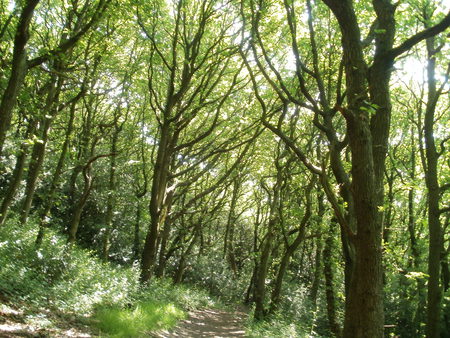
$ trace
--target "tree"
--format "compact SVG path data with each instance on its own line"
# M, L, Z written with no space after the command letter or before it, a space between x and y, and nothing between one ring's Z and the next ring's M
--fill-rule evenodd
M46 251L54 233L63 233L72 245L88 248L109 263L126 267L139 262L141 285L162 277L203 287L224 299L255 305L254 319L275 324L257 326L259 330L280 330L286 321L288 334L347 337L378 337L389 335L435 337L447 331L449 276L448 200L450 172L448 165L448 50L445 33L450 21L446 5L428 0L394 1L308 0L186 0L41 2L0 0L0 121L0 212L2 244L16 242L7 234L37 230L35 257ZM41 274L51 270L56 260L42 261Z
M366 57L361 37L361 29L353 1L339 1L323 0L324 4L331 10L340 27L345 78L345 106L343 106L344 96L339 95L334 106L325 99L330 97L325 91L318 61L318 51L311 18L313 14L311 2L307 2L306 10L310 19L309 28L313 65L310 71L301 60L297 39L298 25L294 3L290 1L283 1L291 37L292 52L295 57L299 91L304 96L299 98L286 84L264 45L260 32L262 18L270 6L265 2L250 1L251 39L250 44L258 69L280 98L284 107L290 102L313 111L317 117L315 123L331 141L330 154L333 171L337 182L343 177L339 157L345 143L341 144L336 140L334 128L329 129L331 119L337 111L344 117L346 125L346 137L351 154L351 183L344 181L342 185L341 196L347 203L347 211L351 221L347 224L331 194L327 194L342 228L346 230L347 240L351 241L354 252L348 282L344 337L382 336L384 323L381 242L383 214L380 208L384 203L384 180L385 160L388 144L391 110L389 81L395 59L421 41L445 30L450 25L450 13L439 23L406 39L394 48L396 6L389 1L373 1L371 10L376 18L374 42L375 52L370 58ZM265 126L282 138L312 172L325 178L323 171L309 162L306 156L280 128L265 122ZM319 98L319 106L307 86L306 74L316 81ZM283 108L281 117L286 114L287 109ZM263 111L265 105L259 95ZM268 65L268 71L261 63ZM257 86L254 78L255 91ZM320 116L324 122L319 122Z
M110 2L109 0L99 0L95 7L87 2L78 8L78 3L73 3L72 14L68 13L69 18L76 12L79 21L75 23L70 20L67 21L67 27L70 31L70 35L62 39L58 45L41 54L29 59L27 55L27 44L30 38L30 25L40 0L27 0L21 11L20 18L16 28L14 43L14 50L12 58L12 65L7 87L3 92L0 104L0 155L3 156L3 148L7 133L9 129L17 97L21 89L26 76L29 70L42 64L57 56L61 55L69 50L90 30L96 25L106 10Z
M170 179L171 165L183 149L195 148L197 144L212 136L218 124L222 107L229 97L240 87L239 68L230 68L234 62L235 48L229 44L231 37L228 32L231 25L229 13L215 7L216 1L205 0L197 3L193 7L189 7L187 2L177 1L172 9L173 15L163 6L154 5L153 9L161 19L154 15L148 23L141 15L138 8L138 22L150 44L149 56L150 60L148 73L150 108L155 115L158 122L157 148L150 194L150 202L149 209L151 220L143 251L141 281L146 282L152 277L152 270L156 261L158 231L167 216L169 206L167 196ZM206 127L199 128L198 123L201 116L208 116L211 123ZM161 31L163 24L171 29L169 35L162 38ZM188 134L196 129L197 135ZM165 38L171 42L167 45ZM181 139L188 135L189 139ZM195 156L189 153L189 157Z

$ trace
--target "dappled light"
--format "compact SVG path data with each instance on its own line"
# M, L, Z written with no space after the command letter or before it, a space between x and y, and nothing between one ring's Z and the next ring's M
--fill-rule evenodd
M47 0L0 0L0 337L322 337L353 338L414 337L441 338L450 333L450 95L449 3L439 0Z

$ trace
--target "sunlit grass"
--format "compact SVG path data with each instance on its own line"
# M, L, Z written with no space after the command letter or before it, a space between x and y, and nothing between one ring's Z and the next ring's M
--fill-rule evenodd
M51 229L47 229L47 235L38 251L34 243L37 233L38 225L30 221L27 225L20 225L16 218L11 218L6 226L0 229L0 295L11 304L23 304L29 313L30 320L39 328L50 328L54 324L39 317L42 309L75 318L74 321L80 322L84 320L86 325L94 325L97 333L99 329L105 337L146 337L149 331L173 327L177 321L185 316L184 312L196 308L217 306L205 291L183 285L173 285L172 280L154 278L146 288L139 285L139 270L135 267L122 267L100 261L94 253L74 246L68 249L65 236Z
M267 338L295 338L318 337L322 337L314 332L307 332L307 328L303 327L296 318L285 316L280 313L273 314L261 321L255 321L253 312L247 317L246 330L246 337L253 338L258 338L262 337Z
M122 308L114 306L103 307L98 309L94 316L98 328L109 337L141 337L147 332L162 329L167 329L173 327L178 320L185 317L185 312L180 309L171 303L167 303L149 301L136 304L133 308Z

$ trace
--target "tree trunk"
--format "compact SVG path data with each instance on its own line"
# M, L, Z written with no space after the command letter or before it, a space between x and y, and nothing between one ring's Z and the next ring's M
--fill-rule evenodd
M182 282L183 280L185 270L187 266L187 259L189 255L193 249L197 239L199 232L200 224L197 224L194 229L194 233L188 247L181 255L176 272L173 279L174 283L174 284L178 284Z
M438 161L439 155L437 152L434 137L434 130L435 112L438 96L436 88L434 46L434 38L430 38L426 40L428 55L427 78L428 76L428 98L426 108L424 125L425 150L427 167L425 171L425 178L428 195L428 221L429 233L428 282L427 309L427 321L426 334L427 338L438 338L440 334L440 322L442 291L439 281L440 277L440 260L443 249L443 237L440 220L440 212L439 208L440 196L440 189L438 181Z
M317 304L317 296L321 280L322 258L322 253L323 245L321 236L318 236L316 242L315 268L313 284L312 282L311 289L309 297L311 301L312 305L312 309L315 313ZM325 213L324 198L324 192L317 192L317 206L318 204L317 213L317 218L316 222L320 225L323 221L323 217Z
M11 72L7 86L0 101L0 156L2 156L4 143L6 138L6 134L9 129L12 117L13 109L16 103L17 97L26 75L27 71L27 55L26 46L29 39L29 28L35 9L40 0L27 0L22 10L17 27L15 35L14 44L13 57L11 67Z
M72 213L71 219L68 230L68 243L75 243L82 212L86 203L92 187L92 177L85 178L83 192L74 207Z
M236 204L239 196L239 192L240 182L239 177L236 177L233 182L233 189L227 221L226 227L226 231L224 239L224 254L227 259L229 265L232 272L234 276L237 276L237 270L236 259L234 251L234 236L235 222L238 220L235 214Z
M40 218L39 229L35 244L38 249L42 242L45 233L45 229L48 225L48 219L50 211L53 205L57 189L60 179L66 158L70 141L70 139L73 129L75 114L76 102L73 102L70 108L70 114L67 128L64 141L62 147L61 151L52 179L49 190L46 195L47 197L44 202L44 205L40 214Z
M389 1L374 1L373 3L380 29L384 30L384 34L376 34L376 49L373 64L369 70L364 58L359 27L352 1L323 0L333 12L338 21L342 34L343 58L345 67L348 108L339 109L346 119L348 136L352 157L352 181L351 190L354 202L354 211L356 222L356 232L350 240L355 244L355 260L346 302L344 337L382 337L384 325L381 239L383 214L377 209L384 204L383 179L390 123L391 107L389 93L389 82L393 60L387 53L392 48L395 31L394 8ZM371 117L368 112L374 109L370 101L376 105L375 114Z
M90 194L91 190L93 186L93 178L91 175L92 164L98 159L104 157L111 156L115 156L115 153L111 153L109 154L97 155L89 159L82 169L84 181L83 191L77 202L75 204L72 213L71 219L68 230L68 242L73 244L76 240L76 236L82 212Z
M316 243L315 265L314 276L309 295L309 298L311 302L311 307L314 313L316 311L317 307L317 298L319 287L321 282L322 254L322 248L323 250L322 239L318 236Z
M450 265L448 260L450 251L450 241L449 243L446 250L442 253L441 263L442 275L442 281L444 292L447 292L450 288ZM447 221L448 223L448 218Z
M43 132L45 133L44 137L46 138L40 140L34 144L29 164L28 173L25 190L25 198L23 202L22 207L20 218L21 224L25 224L28 218L29 213L31 209L33 199L36 188L37 183L41 168L44 160L46 143L47 141L47 132ZM44 127L44 128L48 127L46 122Z
M164 223L164 228L162 232L161 239L160 248L159 253L158 266L155 273L156 277L163 277L165 272L166 264L166 253L167 243L169 239L170 232L172 224L172 220L169 214L166 219Z
M6 220L7 214L16 194L21 182L29 149L29 145L22 143L16 159L16 163L12 175L11 179L0 207L0 226L2 226ZM25 136L25 138L29 138L33 133L36 126L36 119L29 122Z
M250 304L252 300L251 298L254 293L255 282L257 273L259 269L258 266L258 261L257 254L259 250L258 243L258 234L260 223L261 211L261 207L258 203L254 225L253 236L253 267L252 274L247 290L244 302L246 304Z
M290 259L296 248L301 244L299 242L298 245L292 244L285 251L281 260L276 277L271 296L271 301L269 313L274 313L277 309L279 305L281 296L282 283L287 269L289 265ZM295 249L293 246L295 245Z
M289 265L290 259L300 245L304 241L306 230L307 224L311 215L311 202L308 197L305 213L300 223L297 236L291 244L286 244L286 248L279 266L274 286L271 297L270 313L274 313L279 305L282 286L283 279L287 269ZM309 194L309 192L306 193Z
M255 307L254 316L255 320L261 320L265 317L266 313L264 305L266 294L266 280L270 263L270 255L272 250L273 242L275 235L275 228L279 220L278 209L279 205L280 193L283 178L282 176L281 167L277 164L277 177L276 182L273 188L273 194L270 206L270 213L267 228L266 238L261 245L259 262L255 277L254 290L254 296ZM275 159L278 163L279 158Z
M51 77L49 81L47 95L44 106L41 113L42 118L41 125L41 129L39 132L39 136L40 141L36 142L33 149L30 162L25 192L25 197L22 208L20 220L22 224L26 223L32 204L39 174L44 160L48 138L52 123L55 117L61 109L57 105L60 93L65 81L65 77L56 75L58 73L63 73L66 66L66 62L60 59L56 59L51 61L52 69L55 73ZM63 33L59 44L61 44L67 41L67 33ZM72 52L72 48L69 48L65 53L65 57L69 57ZM79 100L80 96L74 98L73 105ZM68 21L72 21L70 17Z
M146 283L151 279L153 272L153 268L156 262L157 244L160 224L162 223L161 218L162 210L165 198L170 160L172 155L169 146L171 143L172 136L170 132L170 126L167 124L162 127L160 143L158 146L157 157L154 168L149 209L150 217L151 219L148 232L146 237L142 255L141 268L141 273L140 277L141 283Z
M450 242L445 252L443 252L441 260L442 281L443 287L444 292L448 292L450 288L450 272L449 259L448 261L450 250ZM444 311L444 315L443 313L444 318L443 323L444 321L444 326L442 329L443 332L450 332L450 315L449 311ZM449 217L448 219L448 216L446 221L448 226Z
M264 304L266 292L266 279L270 262L270 254L272 247L274 235L274 229L276 222L275 215L272 215L271 219L269 220L267 234L264 244L263 244L255 280L254 296L255 308L254 316L255 320L262 320L265 316L265 311Z
M323 270L325 281L325 292L327 308L327 314L329 326L331 331L335 337L342 337L342 331L339 325L336 314L336 300L335 296L334 275L333 267L332 263L333 261L334 233L333 225L331 222L328 235L325 242L325 247L323 251L323 259L324 265Z
M134 230L133 251L133 256L135 261L138 261L140 256L141 251L140 250L140 232L141 212L141 204L139 198L138 198L136 206L136 216L134 226Z
M164 224L164 228L162 232L160 243L158 266L155 273L157 277L163 277L165 272L166 262L167 259L166 254L166 250L169 237L172 226L172 218L170 214L174 194L174 190L171 190L167 195L166 208L167 208L166 212L167 216L165 218Z
M102 247L102 251L101 256L103 261L107 261L109 257L110 243L110 236L113 224L113 214L115 205L116 191L116 156L110 156L110 167L108 189L107 208L106 212L105 225L105 230L103 236ZM111 143L111 153L114 154L117 152L117 144L120 128L116 125L113 132Z
M381 242L381 218L378 214L378 200L376 194L375 173L371 146L372 142L367 122L356 116L348 121L349 138L352 150L352 172L353 180L352 185L354 193L356 218L357 222L357 231L355 243L355 262L346 303L346 309L344 337L382 337L384 323L383 308Z

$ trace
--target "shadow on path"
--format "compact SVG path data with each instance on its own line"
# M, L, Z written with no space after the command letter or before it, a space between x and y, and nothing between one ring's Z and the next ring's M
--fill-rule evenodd
M156 337L161 338L184 337L214 337L218 338L241 337L245 337L244 321L247 315L243 312L239 311L231 312L215 309L204 309L190 312L188 318L180 322L178 326L173 331L167 331L159 332L153 336Z

